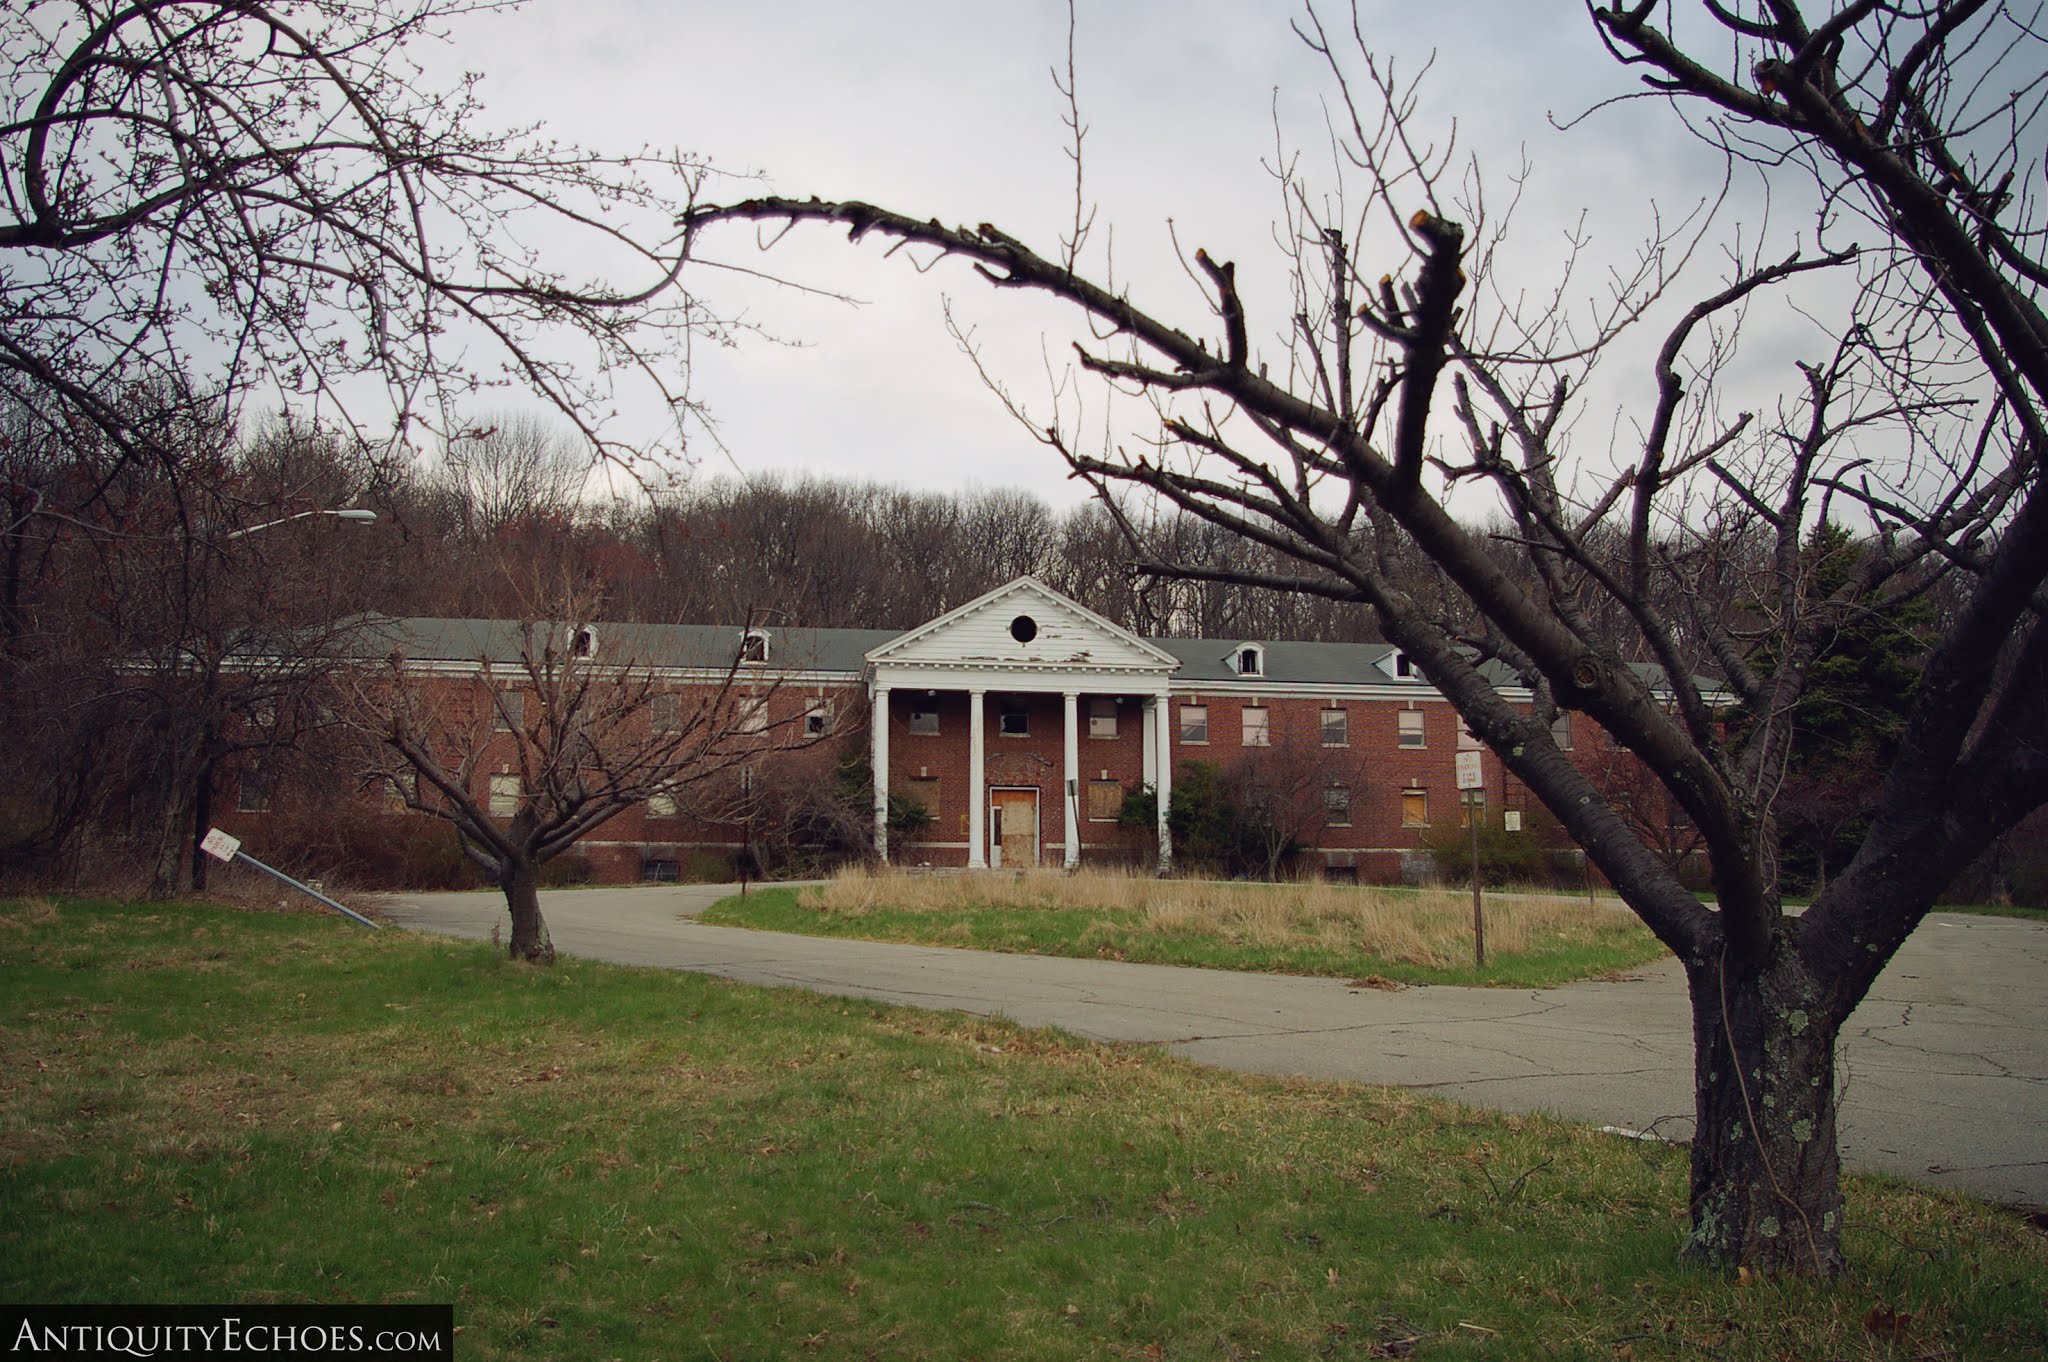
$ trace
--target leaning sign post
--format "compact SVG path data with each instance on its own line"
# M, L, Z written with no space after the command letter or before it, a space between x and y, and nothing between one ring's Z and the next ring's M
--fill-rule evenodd
M1478 842L1479 820L1483 807L1483 772L1480 751L1459 751L1455 756L1456 785L1464 805L1470 838L1475 952L1475 966L1483 968L1485 964L1485 942L1483 908Z
M257 860L241 850L239 840L217 828L211 828L201 843L202 850L224 863L240 861L266 873L366 927L378 930L378 924L286 874Z

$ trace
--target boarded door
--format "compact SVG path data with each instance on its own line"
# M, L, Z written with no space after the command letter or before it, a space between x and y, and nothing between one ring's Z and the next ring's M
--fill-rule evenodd
M1034 789L997 789L990 792L991 843L997 853L993 863L998 867L1017 868L1037 867L1039 858L1038 831L1038 792Z

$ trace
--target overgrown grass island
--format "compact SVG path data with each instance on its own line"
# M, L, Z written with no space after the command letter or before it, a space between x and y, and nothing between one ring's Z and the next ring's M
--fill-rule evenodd
M763 888L722 901L701 915L709 923L807 934L1138 962L1425 983L1543 988L1631 969L1668 955L1652 933L1611 898L1488 891L1485 902L1488 963L1475 967L1472 898L1465 891L1370 888L1313 880L1275 884L1157 877L1096 871L921 875L855 869L813 888Z

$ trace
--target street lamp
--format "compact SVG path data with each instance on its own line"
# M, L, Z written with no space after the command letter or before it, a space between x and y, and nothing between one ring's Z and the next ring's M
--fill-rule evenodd
M376 511L360 508L343 509L317 509L304 511L276 519L235 530L225 536L226 541L245 537L273 527L313 516L327 516L360 523L375 522L378 518Z

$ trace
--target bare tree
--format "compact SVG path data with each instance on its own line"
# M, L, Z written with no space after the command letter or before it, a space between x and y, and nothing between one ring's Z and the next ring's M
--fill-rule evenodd
M587 451L561 429L532 414L501 413L459 433L445 443L438 462L427 473L428 484L445 500L447 518L471 546L487 544L516 522L533 518L557 525L572 519L580 508L583 490L591 470Z
M1711 4L1675 38L1656 3L1593 9L1593 29L1664 98L1714 114L1699 129L1776 180L1803 170L1822 187L1821 248L1769 254L1748 240L1657 344L1614 345L1670 290L1696 236L1664 235L1614 276L1592 319L1558 301L1529 308L1500 268L1501 223L1421 129L1414 91L1369 51L1358 20L1333 35L1312 9L1297 29L1330 70L1337 188L1312 188L1283 157L1279 241L1293 295L1259 334L1235 265L1198 251L1184 264L1201 297L1179 324L988 224L962 228L861 203L763 199L695 210L689 221L827 222L970 263L996 289L1042 291L1086 314L1096 338L1075 348L1081 368L1156 405L1164 421L1151 447L1084 448L1074 433L1101 423L1030 417L1033 433L1099 487L1134 486L1277 555L1252 565L1190 563L1138 547L1149 571L1362 602L1685 965L1694 1013L1696 1115L1687 1255L1716 1264L1831 1274L1842 1265L1834 1048L1842 1024L1951 878L2048 796L2048 479L2048 322L2042 315L2042 36L2028 15L1998 3L1848 4L1813 24L1793 0ZM1963 601L1936 637L1868 831L1852 861L1802 917L1781 910L1774 807L1811 661L1845 621L1930 590L1949 578ZM1550 734L1559 708L1588 714L1670 794L1710 854L1717 902L1705 906ZM1787 289L1832 317L1824 354L1802 365L1775 415L1728 414L1719 386L1743 310ZM1591 457L1564 439L1594 363L1646 360L1654 399L1617 426L1628 438ZM1800 538L1831 503L1864 507L1871 524L1855 572L1826 596L1802 588ZM1507 704L1481 667L1498 658L1536 695L1533 712ZM1701 563L1760 568L1743 589L1698 591ZM1451 496L1503 517L1492 534L1452 514ZM1761 721L1730 727L1721 706L1732 697ZM1876 245L1835 244L1849 220Z
M651 799L677 800L766 755L808 745L803 713L779 713L772 677L741 674L739 636L723 660L690 659L717 679L685 685L658 676L652 659L632 647L646 635L594 622L574 593L564 592L514 625L504 650L486 650L466 676L411 664L406 638L392 626L390 661L381 672L348 678L347 720L372 741L362 779L405 807L452 824L465 854L505 893L512 926L508 949L515 958L551 964L555 954L538 901L540 868L617 815Z
M1349 824L1353 792L1364 788L1363 764L1353 749L1320 747L1315 732L1284 722L1268 732L1266 742L1244 747L1222 767L1223 791L1230 800L1250 815L1245 824L1245 840L1262 858L1258 871L1268 880L1277 879L1292 856L1334 824Z
M409 50L483 5L454 0L327 5L290 0L53 0L0 9L0 280L0 389L52 429L89 424L126 458L173 462L181 451L164 431L191 416L231 429L245 397L262 391L367 432L459 431L448 408L479 385L510 380L565 415L595 450L626 459L636 452L600 427L605 400L629 375L684 414L680 346L706 319L672 286L682 253L667 209L696 192L701 170L678 155L597 156L534 136L484 131L471 76L450 89L426 80ZM551 265L529 243L546 240L564 265ZM581 282L600 270L630 283Z

